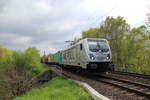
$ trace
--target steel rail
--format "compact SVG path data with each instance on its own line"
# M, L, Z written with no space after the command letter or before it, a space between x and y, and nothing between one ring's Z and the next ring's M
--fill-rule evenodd
M113 78L115 77L109 77L105 75L100 75L98 76L102 77L95 80L100 81L114 86L127 90L127 91L135 93L141 95L145 97L150 98L150 89L150 85L140 83L136 82L132 82L128 80ZM142 90L148 90L149 92L146 92Z
M142 74L135 73L125 72L115 71L113 72L109 72L111 73L123 75L126 75L136 77L147 79L149 79L150 81L150 75Z

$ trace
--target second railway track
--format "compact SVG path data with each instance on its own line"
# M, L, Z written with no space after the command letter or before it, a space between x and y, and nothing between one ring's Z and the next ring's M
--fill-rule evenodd
M123 75L130 76L134 77L147 79L150 80L150 75L141 74L135 73L123 72L117 71L113 71L115 72L110 72L110 73Z
M122 79L117 78L108 76L103 74L104 75L99 75L100 78L95 79L102 82L103 82L107 84L109 84L115 86L119 88L124 89L130 92L143 96L147 98L150 98L150 85L141 83L128 80Z

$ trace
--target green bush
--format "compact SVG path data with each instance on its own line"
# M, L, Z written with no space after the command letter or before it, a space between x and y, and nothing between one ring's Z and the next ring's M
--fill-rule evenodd
M31 89L35 81L35 77L44 71L48 69L47 68L43 66L40 62L40 57L39 52L36 48L32 47L34 48L29 48L23 52L19 51L14 51L4 48L0 48L0 89L0 100L10 100L16 96L20 95Z

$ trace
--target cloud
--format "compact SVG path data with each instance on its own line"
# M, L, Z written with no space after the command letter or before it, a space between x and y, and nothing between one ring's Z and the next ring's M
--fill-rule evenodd
M129 24L133 25L143 21L144 18L146 18L145 15L147 9L147 5L149 4L148 0L134 0L130 1L128 0L124 1L120 0L68 0L23 0L25 1L19 0L0 0L0 44L7 47L12 49L23 50L28 47L31 46L36 46L39 50L40 48L41 52L46 51L47 53L54 52L58 50L60 50L66 47L66 45L65 41L81 36L81 32L92 27L98 26L101 21L105 19L107 15L114 16L122 16L126 19Z
M32 37L22 36L19 35L15 33L1 33L0 36L0 43L4 43L2 44L0 44L9 48L10 47L17 49L19 49L17 48L21 46L22 47L21 50L25 49L26 47L27 49L27 45L29 45L32 40Z
M128 1L121 1L116 9L109 14L113 16L118 16L118 15L122 16L126 19L129 24L134 25L139 23L140 22L144 22L146 17L146 13L148 12L148 7L149 1L147 0L134 0L130 1L126 0Z

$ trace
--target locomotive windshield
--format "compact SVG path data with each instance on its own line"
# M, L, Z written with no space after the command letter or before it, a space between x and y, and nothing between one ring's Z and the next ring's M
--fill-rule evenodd
M95 52L100 51L104 52L109 50L109 48L108 44L105 40L101 40L99 41L88 41L89 49L90 51Z

